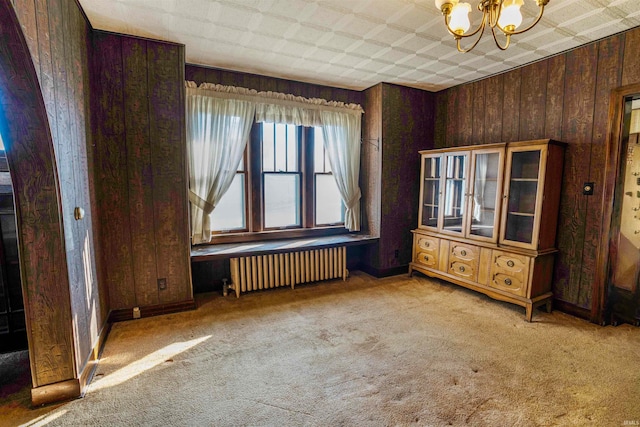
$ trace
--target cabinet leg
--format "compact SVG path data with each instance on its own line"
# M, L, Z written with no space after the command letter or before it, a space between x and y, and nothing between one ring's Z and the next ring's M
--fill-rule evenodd
M408 271L408 277L411 278L412 276L413 270L411 266L409 266Z
M533 309L533 305L531 304L527 304L526 307L526 319L528 322L532 322Z
M547 313L551 313L552 311L552 300L550 299L546 302L545 307L546 305L546 311Z

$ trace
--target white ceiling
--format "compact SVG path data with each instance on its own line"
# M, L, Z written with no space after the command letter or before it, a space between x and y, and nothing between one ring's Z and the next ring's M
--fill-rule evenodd
M395 83L434 91L471 81L534 61L640 25L640 0L550 0L541 22L529 32L513 37L511 47L503 52L496 47L489 32L472 52L464 54L457 52L454 39L446 31L441 13L435 8L433 0L79 0L94 28L104 30L183 43L186 47L186 61L190 63L358 90L383 82ZM523 27L538 9L534 0L525 0ZM472 25L477 24L480 13L474 8L479 0L468 0L473 6Z

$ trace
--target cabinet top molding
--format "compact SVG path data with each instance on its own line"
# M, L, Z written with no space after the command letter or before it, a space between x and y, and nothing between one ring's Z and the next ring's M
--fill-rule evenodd
M417 153L422 154L443 152L466 151L473 149L475 150L482 149L488 149L492 148L525 146L528 145L544 144L557 145L565 147L569 144L564 142L552 139L538 139L536 140L521 141L484 144L451 147L434 149L422 150Z

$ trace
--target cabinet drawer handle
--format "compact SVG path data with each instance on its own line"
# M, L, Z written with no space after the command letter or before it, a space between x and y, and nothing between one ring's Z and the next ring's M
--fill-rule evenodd
M429 247L430 246L428 241L425 241L424 244L425 247Z
M464 272L465 271L465 267L464 266L460 266L459 269L460 272Z
M510 259L507 263L507 266L512 267L514 267L514 262L511 260Z
M463 250L460 252L461 256L466 256L467 254L465 250Z
M426 262L430 261L429 260L429 257L426 255L424 256L423 257Z
M508 286L510 286L512 283L511 279L507 278L504 281L504 283Z

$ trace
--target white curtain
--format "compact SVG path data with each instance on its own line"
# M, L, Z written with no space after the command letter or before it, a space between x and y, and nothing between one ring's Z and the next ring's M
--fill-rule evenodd
M346 112L322 111L321 115L325 149L327 154L333 175L335 179L341 196L346 208L345 219L345 227L351 231L360 231L360 205L361 193L358 183L360 162L361 112Z
M478 223L482 223L483 219L483 213L482 209L485 203L484 202L485 191L488 166L489 154L480 154L475 157L475 168L474 191L474 200L473 217Z
M223 96L214 91L187 85L186 92L187 109L186 114L187 138L190 184L192 244L205 243L211 241L211 214L233 181L248 140L255 112L255 103L245 99L235 99Z

